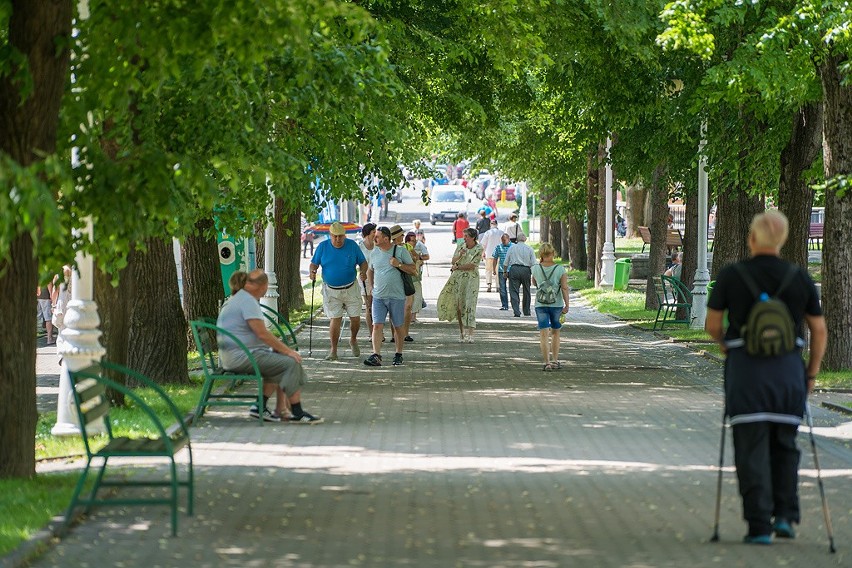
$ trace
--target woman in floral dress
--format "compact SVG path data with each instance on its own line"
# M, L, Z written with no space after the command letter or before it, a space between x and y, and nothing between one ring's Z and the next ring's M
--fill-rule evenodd
M479 266L483 253L483 248L477 241L477 231L471 227L464 230L462 243L458 244L452 260L451 275L441 292L438 299L437 308L439 320L444 321L450 321L457 320L460 332L460 342L473 343L473 336L476 325L476 311L479 289Z

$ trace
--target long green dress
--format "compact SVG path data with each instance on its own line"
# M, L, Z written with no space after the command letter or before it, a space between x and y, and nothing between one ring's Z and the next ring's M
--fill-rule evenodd
M479 271L478 267L483 253L483 248L478 242L469 250L463 241L457 247L454 257L462 252L457 264L474 264L477 268L471 271L465 271L457 270L453 272L439 295L437 309L439 320L453 322L461 311L461 322L464 327L476 328L476 311L479 289Z

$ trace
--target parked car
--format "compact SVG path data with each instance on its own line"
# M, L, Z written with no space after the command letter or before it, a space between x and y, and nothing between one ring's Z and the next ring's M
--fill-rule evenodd
M470 199L467 196L466 191L461 185L454 185L450 186L437 186L432 189L431 194L431 201L429 207L430 222L433 226L439 221L446 221L451 222L455 220L460 212L468 216Z
M506 195L505 197L506 201L516 201L516 190L515 186L506 184L505 182L497 185L497 187L494 187L492 191L492 196L495 201L500 201L502 194L505 190Z

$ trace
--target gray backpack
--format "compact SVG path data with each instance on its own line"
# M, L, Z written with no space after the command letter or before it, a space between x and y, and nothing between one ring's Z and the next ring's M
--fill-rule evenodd
M544 268L540 266L542 273L545 277L544 282L537 282L536 298L538 303L548 305L555 304L557 300L557 286L553 284L550 280L558 265L554 265L549 275L544 274Z

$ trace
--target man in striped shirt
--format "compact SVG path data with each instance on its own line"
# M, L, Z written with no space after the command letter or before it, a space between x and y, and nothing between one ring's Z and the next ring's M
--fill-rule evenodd
M509 310L508 303L507 282L503 272L508 269L505 266L505 259L509 249L514 244L510 242L508 233L503 233L501 237L501 243L496 246L491 257L497 260L492 264L492 274L497 276L501 306L500 310L505 311Z

